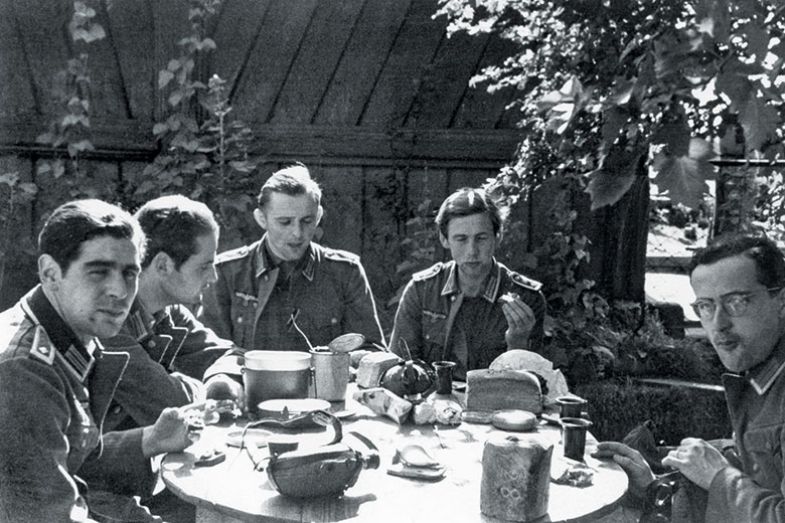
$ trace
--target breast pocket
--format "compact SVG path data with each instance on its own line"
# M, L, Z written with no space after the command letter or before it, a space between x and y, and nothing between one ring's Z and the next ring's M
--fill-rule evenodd
M747 472L751 475L754 481L763 487L775 490L779 490L783 478L782 465L782 450L781 446L782 424L768 427L748 430L744 437L745 446L751 463L745 464L750 468Z
M250 348L253 341L253 329L258 301L256 297L242 293L236 292L232 299L231 315L233 338L234 343L241 347Z
M305 327L305 331L313 345L326 345L335 338L343 334L342 329L342 315L337 305L335 307L329 306L319 307L315 307L303 310L298 320L298 325L302 323Z
M422 318L423 360L430 362L442 360L446 334L446 326L447 316L442 313L426 310L422 310Z

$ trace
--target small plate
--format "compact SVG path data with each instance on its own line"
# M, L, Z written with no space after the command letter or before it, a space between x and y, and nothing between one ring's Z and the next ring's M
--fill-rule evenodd
M273 435L273 433L263 429L251 428L246 431L245 438L245 446L255 445L258 448L266 447L269 437ZM233 447L241 447L243 435L243 429L239 429L228 432L226 444Z
M271 417L279 419L287 419L302 414L318 410L322 410L329 411L331 406L328 401L314 398L305 398L303 399L279 399L267 400L259 403L257 407L261 418L267 417ZM283 415L285 410L288 414L288 416Z

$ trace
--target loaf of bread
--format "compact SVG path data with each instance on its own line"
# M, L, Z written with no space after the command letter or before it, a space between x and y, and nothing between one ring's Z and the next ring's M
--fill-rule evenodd
M548 511L549 497L550 469L553 445L537 437L525 437L493 435L484 445L482 461L481 496L481 511L484 515L511 521L524 522L533 521L546 515Z
M502 370L480 369L467 371L466 410L471 411L489 412L513 409L524 410L537 414L541 413L543 408L543 400L539 381L536 376L529 372L518 370Z
M358 367L356 381L358 386L362 388L371 388L380 386L381 380L387 370L393 367L402 361L401 357L389 352L371 352L363 357L360 361Z

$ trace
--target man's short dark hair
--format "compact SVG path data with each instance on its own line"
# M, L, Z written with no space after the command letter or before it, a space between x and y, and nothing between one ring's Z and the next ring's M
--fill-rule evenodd
M273 192L282 193L291 196L298 196L304 194L311 196L318 205L321 202L322 192L317 182L312 179L309 171L303 163L298 163L273 173L271 177L263 185L257 198L258 207L261 209L268 203Z
M115 205L96 199L83 199L65 203L55 209L47 219L38 237L38 254L48 254L56 261L64 274L80 254L82 244L97 237L106 236L119 239L129 239L137 246L140 256L144 256L144 235L137 221L126 211Z
M714 239L705 247L695 252L690 263L690 276L698 265L705 265L714 263L723 259L739 255L747 256L754 261L756 268L757 281L768 288L785 287L785 260L783 254L774 241L763 236L753 235L723 235Z
M506 212L484 189L463 187L451 194L441 205L435 219L437 226L444 237L448 236L449 221L454 218L468 216L476 214L487 214L491 220L494 234L501 234Z
M205 204L180 195L169 195L150 200L134 213L147 237L147 250L142 262L142 267L147 268L158 253L163 252L173 259L176 270L198 251L197 238L213 233L217 236L219 228L212 212Z

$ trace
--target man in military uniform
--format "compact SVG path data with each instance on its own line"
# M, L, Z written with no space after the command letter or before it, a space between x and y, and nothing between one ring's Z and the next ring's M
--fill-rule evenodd
M214 265L219 232L219 228L210 209L204 204L179 195L171 195L149 201L136 212L135 216L147 238L147 246L139 279L139 291L127 319L117 336L102 341L106 349L128 352L131 357L105 422L106 430L129 428L152 423L165 407L180 406L204 399L205 392L202 378L206 369L217 359L234 346L231 341L222 339L199 322L185 305L200 303L204 287L217 280Z
M0 315L0 522L89 521L87 486L129 496L146 495L155 484L149 458L162 453L181 450L190 444L185 411L166 408L154 425L102 436L101 425L115 388L128 361L128 354L105 352L96 337L115 335L125 319L136 291L143 236L135 220L119 208L97 200L82 200L61 205L49 218L40 234L38 268L41 284ZM136 517L152 520L148 512L137 506Z
M248 246L220 254L217 261L218 281L205 292L203 322L221 337L230 338L243 349L282 350L309 350L305 335L313 346L326 345L337 336L352 332L364 335L367 344L385 345L373 297L365 272L357 256L348 252L324 247L312 241L323 214L321 203L321 190L305 166L299 164L275 172L261 188L254 216L259 226L266 231L262 239ZM220 372L228 373L239 379L239 358L233 361L222 359L208 375Z
M404 358L411 356L428 362L447 360L457 363L453 375L462 380L468 370L486 368L499 355L509 349L540 350L542 342L545 300L540 290L541 284L512 271L493 257L502 236L503 212L486 192L480 189L461 188L447 198L440 207L436 218L441 244L451 252L452 261L435 265L414 275L404 290L397 310L390 349Z
M692 306L721 362L728 371L722 378L735 446L721 450L714 444L699 438L687 437L662 460L662 465L676 469L690 482L683 482L672 499L672 521L705 521L715 523L755 522L762 523L785 521L785 372L785 257L773 241L762 237L729 235L716 238L704 248L695 252L690 265L690 282L696 298ZM600 442L594 456L612 458L628 473L631 491L653 503L658 493L651 468L638 451L618 442ZM665 506L661 501L658 505L648 504L659 509Z

